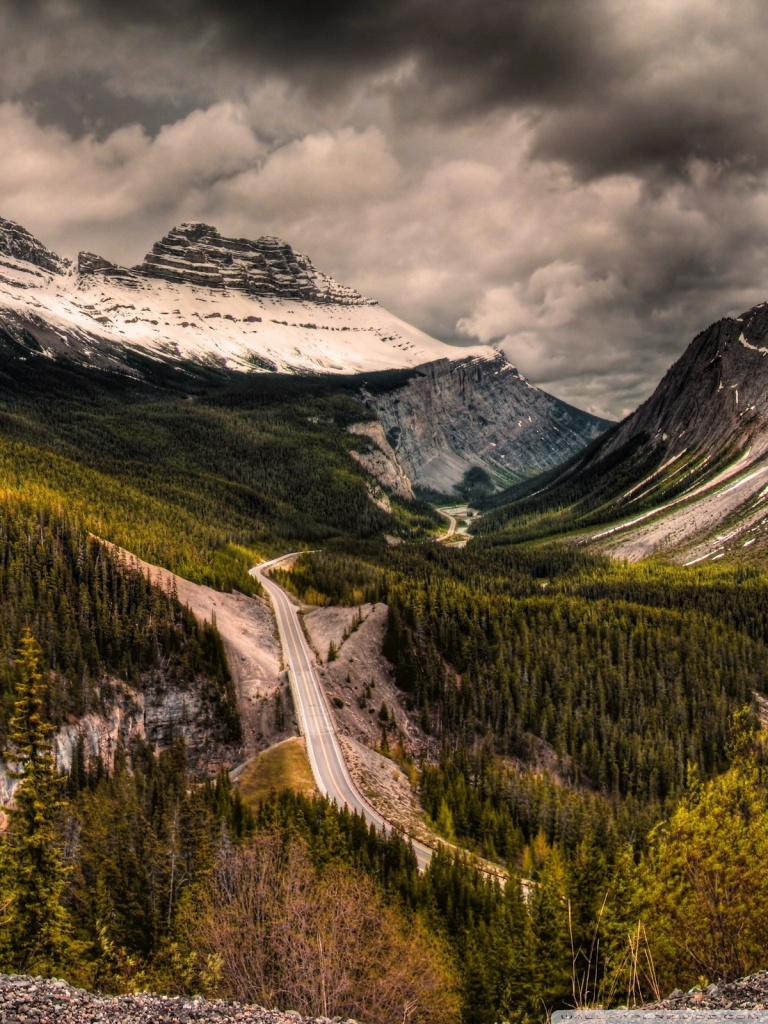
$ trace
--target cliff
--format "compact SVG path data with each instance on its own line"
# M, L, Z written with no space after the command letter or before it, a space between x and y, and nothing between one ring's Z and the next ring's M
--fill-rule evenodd
M418 368L404 385L395 389L377 392L372 389L363 390L364 403L377 415L396 459L414 485L450 493L474 466L486 470L494 483L501 485L518 481L563 463L606 429L609 424L567 404L535 387L501 354L495 359L437 360Z

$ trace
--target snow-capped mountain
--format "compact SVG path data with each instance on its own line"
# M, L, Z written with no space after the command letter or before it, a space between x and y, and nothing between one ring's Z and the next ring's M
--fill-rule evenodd
M226 238L208 224L182 224L156 243L140 265L125 269L93 253L81 252L74 263L57 255L18 224L0 219L0 352L25 360L48 357L124 374L141 375L149 360L175 369L197 364L233 372L372 375L360 397L380 419L400 467L414 483L449 492L473 466L485 468L498 486L562 463L605 429L607 424L550 396L527 381L503 355L489 346L457 347L441 342L327 276L285 242L269 236L254 240ZM402 379L377 380L375 371L403 371Z
M496 358L497 352L486 346L458 350L428 335L318 271L309 260L278 239L266 237L253 241L225 238L207 224L185 224L170 231L135 269L122 268L92 253L80 253L76 265L54 254L19 225L0 219L0 329L13 343L53 356L62 355L100 365L118 365L125 349L163 360L210 363L231 369L347 373L411 367L442 358Z

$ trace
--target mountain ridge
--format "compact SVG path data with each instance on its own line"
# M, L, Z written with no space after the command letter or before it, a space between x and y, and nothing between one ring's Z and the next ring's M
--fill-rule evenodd
M182 223L156 242L140 265L127 269L93 253L81 252L75 264L56 255L18 224L0 220L0 349L17 360L44 357L140 378L152 367L172 375L210 372L228 374L270 373L325 376L362 375L362 399L380 419L386 431L398 433L394 454L414 485L448 492L461 486L466 474L477 468L488 474L491 488L507 485L567 459L608 425L534 388L497 348L481 345L460 348L433 338L354 290L334 281L286 243L267 235L255 240L227 238L207 223ZM404 371L409 378L379 394L367 389L367 375Z
M513 503L493 515L487 526L542 513L554 532L577 529L581 539L601 544L612 555L633 560L663 551L686 563L722 558L755 545L749 556L768 551L765 502L768 498L768 338L768 303L760 303L737 317L724 317L697 334L639 409L558 470L512 495Z

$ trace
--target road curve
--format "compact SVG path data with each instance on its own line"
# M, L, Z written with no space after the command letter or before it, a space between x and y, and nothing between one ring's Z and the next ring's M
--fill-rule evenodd
M453 537L456 531L457 525L457 519L443 508L438 508L435 510L449 521L449 525L447 531L435 539L438 543L447 541Z
M297 711L300 731L305 739L309 760L316 783L321 793L341 806L345 805L362 815L379 829L396 831L391 824L376 811L359 790L350 775L340 746L326 698L313 667L314 656L309 647L298 618L298 611L283 589L268 576L266 571L298 553L291 553L264 563L250 570L263 586L273 605L294 701ZM432 849L415 840L411 840L420 870L424 869L431 859Z

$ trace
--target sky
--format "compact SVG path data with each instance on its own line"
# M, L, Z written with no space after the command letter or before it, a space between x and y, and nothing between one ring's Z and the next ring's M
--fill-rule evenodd
M85 249L133 265L176 223L202 219L235 236L279 235L322 269L445 342L497 344L528 378L555 395L600 415L621 418L645 398L695 334L722 316L735 315L768 297L768 7L761 0L284 0L0 0L0 216L19 222L64 256Z

